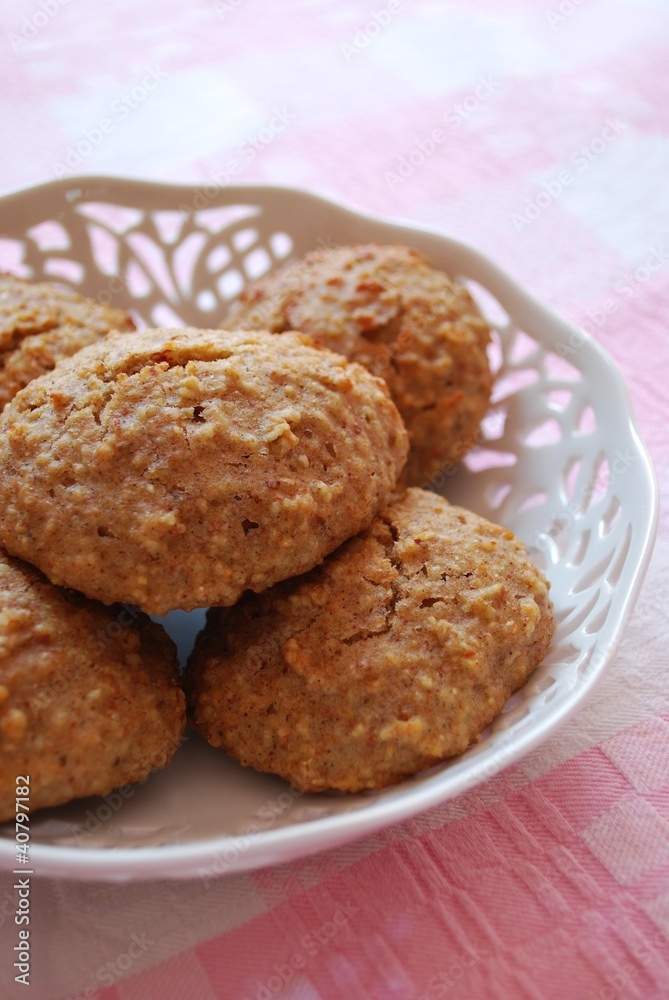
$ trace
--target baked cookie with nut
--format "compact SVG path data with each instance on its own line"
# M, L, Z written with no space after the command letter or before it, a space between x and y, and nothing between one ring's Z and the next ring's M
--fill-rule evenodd
M140 613L119 606L109 609L74 592L54 587L36 569L0 551L0 821L15 817L17 781L22 776L30 811L92 795L104 795L125 784L144 780L151 772L165 767L178 747L185 728L185 700L179 683L175 647L162 627Z
M135 330L133 320L125 310L113 308L49 282L31 283L9 274L1 274L0 279L0 412L15 395L33 379L53 369L58 362L108 334L111 330L124 331Z
M343 357L317 348L304 336L292 333L280 339L268 333L155 329L129 337L117 334L86 348L25 388L0 415L0 539L9 552L34 564L55 584L74 588L105 603L124 602L162 616L171 610L233 604L246 589L260 591L280 580L309 570L347 539L367 527L392 494L409 449L405 427L383 381Z
M275 333L298 329L385 379L409 432L411 450L403 476L404 485L425 485L445 466L459 461L475 442L490 399L492 379L487 353L490 331L465 287L431 265L419 251L398 245L367 244L318 249L247 286L225 320L226 325L270 330Z
M498 715L511 694L522 686L547 653L554 627L548 583L512 533L427 491L411 488L382 511L367 530L347 542L308 575L281 583L260 595L246 595L235 607L212 609L189 662L186 683L191 725L207 740L247 766L279 775L304 792L335 790L354 792L385 787L465 750Z

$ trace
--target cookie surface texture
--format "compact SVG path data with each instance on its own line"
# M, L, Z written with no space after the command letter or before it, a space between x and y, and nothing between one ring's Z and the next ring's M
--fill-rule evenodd
M33 284L10 275L0 275L0 412L17 392L35 378L53 369L59 361L74 354L83 347L95 342L113 330L126 331L134 330L134 323L126 311L100 304L94 300L46 282Z
M152 329L132 337L112 334L101 344L90 346L23 390L0 416L0 536L9 552L38 566L54 584L71 587L109 604L121 601L160 615L172 610L234 603L245 589L258 590L312 568L347 538L365 528L389 498L407 454L407 434L384 383L363 369L293 333L281 339L266 333Z
M107 794L119 786L144 780L151 772L165 766L178 747L185 725L185 700L179 684L175 648L162 627L136 611L119 607L107 608L76 593L54 587L34 568L0 552L0 821L14 816L17 777L28 777L30 811L86 796Z
M510 695L521 686L546 653L554 629L547 583L513 534L424 490L410 489L381 513L366 532L348 542L310 574L278 585L262 595L247 595L232 609L212 609L191 658L186 682L191 723L205 738L246 765L281 775L299 789L311 792L336 789L352 792L384 787L466 749L499 713Z
M238 327L263 328L277 333L299 329L327 347L365 365L371 372L384 378L409 431L411 450L403 476L404 485L426 485L443 467L458 462L474 443L490 398L492 379L486 351L490 333L466 288L432 267L422 254L406 247L371 244L320 249L248 285L226 321Z

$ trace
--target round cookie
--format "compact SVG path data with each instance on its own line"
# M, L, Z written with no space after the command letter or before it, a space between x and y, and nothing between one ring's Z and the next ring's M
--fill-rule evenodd
M176 751L185 728L185 700L179 684L175 647L163 629L140 613L118 607L108 609L73 592L54 587L35 569L0 552L0 821L14 817L17 781L29 790L29 811L91 795L103 795L122 785L145 779L152 771L164 767Z
M49 283L30 283L11 275L0 275L0 412L17 392L38 376L53 369L61 359L72 356L83 347L99 340L112 330L127 331L134 330L134 322L124 310L107 307L74 292Z
M106 603L125 602L161 616L171 610L233 604L246 589L258 590L312 568L346 539L367 527L392 492L408 450L406 431L383 381L342 357L316 348L300 334L279 338L263 332L231 332L190 330L149 330L130 338L115 334L87 348L20 392L0 417L0 539L8 551L37 565L53 583L72 587Z
M280 584L261 595L247 595L232 609L212 609L191 657L186 682L191 725L209 741L247 766L278 774L300 790L312 792L334 789L352 792L384 787L466 749L499 713L510 695L519 688L546 654L554 628L547 582L512 533L427 491L411 488L386 508L363 534L349 541L310 574Z
M298 329L384 378L408 429L412 449L401 481L406 485L426 484L446 465L459 461L474 443L490 399L492 379L486 351L490 333L467 290L444 273L434 269L420 252L404 247L373 244L320 249L248 285L226 321L238 327L262 328L277 333Z

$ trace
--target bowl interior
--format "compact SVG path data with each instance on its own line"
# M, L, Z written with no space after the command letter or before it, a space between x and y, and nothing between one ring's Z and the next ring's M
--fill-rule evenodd
M39 814L32 821L33 852L43 851L43 864L56 865L51 849L84 848L96 860L98 877L131 870L122 849L145 846L209 848L225 870L280 860L371 829L446 798L501 769L543 736L581 700L612 654L644 572L655 528L656 504L652 470L632 420L624 384L610 359L588 336L543 308L481 254L440 234L369 217L302 192L270 188L198 189L105 179L59 182L4 198L0 268L31 279L57 280L105 303L130 308L139 325L216 326L246 282L315 247L357 242L400 242L425 251L434 264L466 282L493 331L490 359L497 376L491 408L483 423L479 442L459 466L447 468L429 485L450 499L510 528L522 538L551 581L558 628L548 656L522 691L516 693L492 726L467 753L399 786L371 796L299 795L278 779L244 769L191 735L168 768L123 797L85 800ZM174 612L164 620L185 658L202 620L202 612ZM194 866L194 852L176 873Z

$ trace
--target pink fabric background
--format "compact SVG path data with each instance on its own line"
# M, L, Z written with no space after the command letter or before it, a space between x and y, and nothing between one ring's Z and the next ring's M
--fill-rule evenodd
M336 195L365 209L435 226L475 244L561 313L591 330L617 359L627 379L641 431L652 453L663 490L668 479L669 255L669 20L665 0L401 0L321 0L107 3L90 0L6 1L0 10L0 192L51 178L61 171L70 149L108 115L115 127L72 171L203 183L235 161L241 165L235 180L288 183ZM117 886L41 880L33 888L34 935L33 983L29 990L12 984L10 922L0 926L0 982L9 982L3 996L113 1000L209 1000L215 998L434 1000L439 997L526 1000L669 997L669 659L666 618L669 595L669 535L664 519L645 590L615 660L589 703L548 743L486 785L423 816L340 850L270 870L211 881ZM436 129L442 130L434 152L404 180L387 177ZM270 122L278 109L288 124L251 159L241 145ZM114 105L152 69L156 86L123 117ZM533 222L518 221L547 183L554 196ZM11 892L11 880L1 879L0 898Z

